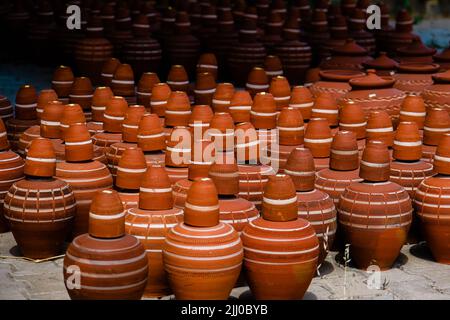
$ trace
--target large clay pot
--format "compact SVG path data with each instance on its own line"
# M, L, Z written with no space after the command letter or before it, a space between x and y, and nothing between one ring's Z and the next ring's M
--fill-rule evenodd
M446 71L446 72L433 75L434 84L428 87L423 90L422 94L425 104L427 108L431 108L435 107L444 109L450 112L450 70Z
M25 164L24 172L27 178L14 183L11 187L4 200L4 216L8 221L14 237L23 255L28 258L37 259L48 258L58 255L63 248L64 242L71 230L76 210L76 204L74 195L70 186L62 180L54 179L56 158L52 144L48 139L38 138L31 143Z
M89 233L81 235L74 239L67 251L64 261L64 275L65 285L71 299L76 300L136 300L141 299L148 280L148 260L144 247L136 237L125 234L125 212L117 192L110 190L104 190L98 192L93 199L89 215ZM78 283L73 280L78 279Z
M185 300L202 299L222 300L227 299L238 278L242 266L243 252L242 243L237 232L230 225L219 222L219 202L214 184L208 177L195 181L189 189L184 216L184 223L178 224L167 234L163 251L164 265L170 285L177 299Z
M138 208L132 208L127 211L125 226L126 233L137 237L146 249L149 266L148 271L148 280L144 295L146 297L159 297L167 295L171 293L164 269L162 251L166 234L183 219L183 211L180 209L173 208L173 202L171 184L166 172L163 167L154 166L149 168L143 177L140 189L139 202Z
M449 151L450 135L446 133L441 139L437 149L434 161L434 169L437 174L436 176L425 179L416 190L414 203L417 214L419 218L423 234L432 253L437 262L450 264L450 247L449 230L450 226L448 217L449 215L449 181L448 177L450 173L449 168L448 160L450 153Z
M361 71L348 69L336 70L331 69L329 70L321 70L319 73L321 80L314 83L310 88L312 94L316 96L322 92L327 92L333 95L335 99L339 99L347 94L351 89L351 87L348 82L351 79L364 76L364 73Z
M363 63L373 60L368 54L367 50L356 44L353 39L348 39L346 43L340 47L336 47L331 50L331 57L322 61L320 65L321 69L338 69L363 70Z
M421 95L424 89L425 89L433 84L433 80L432 75L439 71L439 65L431 63L403 63L397 67L398 72L393 76L396 81L394 87L395 88L404 92L407 94Z
M412 207L409 195L404 188L395 183L388 181L390 169L390 157L386 145L378 141L370 141L367 145L361 160L360 176L365 181L352 184L346 188L340 199L338 207L338 214L339 228L342 228L346 242L350 244L350 256L358 268L365 270L371 266L375 266L382 270L388 269L392 266L399 254L402 247L405 242L412 219Z
M422 42L421 37L417 36L413 38L412 43L406 46L397 49L397 59L402 63L433 63L433 55L438 51L435 49L426 47Z
M298 218L297 207L297 199L294 186L289 176L283 175L269 176L269 181L264 190L264 195L262 217L250 223L244 230L242 234L242 241L244 245L244 263L247 281L254 297L259 300L290 299L302 299L316 271L319 252L319 244L313 228L310 223L305 220Z

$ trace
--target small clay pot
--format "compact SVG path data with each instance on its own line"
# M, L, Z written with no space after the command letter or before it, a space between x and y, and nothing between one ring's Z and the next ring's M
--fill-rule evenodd
M230 151L234 150L234 130L235 128L233 119L230 114L225 112L215 113L211 121L210 126L206 133L206 137L211 139L214 144L215 150L219 152Z
M212 103L213 96L216 90L216 84L215 79L213 74L207 72L199 73L198 72L194 91L195 97L195 104L202 104L211 105Z
M197 105L192 107L192 112L189 118L189 127L190 127L195 139L196 133L201 133L201 139L203 139L205 133L208 129L210 127L210 123L214 115L213 111L210 106L206 105Z
M394 139L393 150L393 158L397 160L408 161L419 161L422 155L422 143L417 124L414 122L400 122L397 128Z
M65 155L66 161L71 162L80 162L85 161L92 160L94 156L94 152L91 137L87 128L85 124L81 123L71 124L65 133Z
M285 77L281 76L276 76L271 79L270 84L269 92L273 95L275 102L277 106L277 110L280 111L285 108L289 106L289 104L291 97L291 93L290 86L288 81Z
M93 94L94 90L90 79L86 77L79 77L75 79L69 95L69 100L70 104L76 104L80 105L83 110L86 114L86 117L89 121L91 118L91 109Z
M260 67L255 67L249 72L247 82L245 86L246 89L250 94L253 98L257 93L263 92L267 92L269 89L269 80L266 73L264 69Z
M211 166L209 170L209 178L211 178L215 185L219 196L223 195L228 196L237 195L239 192L239 179L238 168L237 163L234 157L234 152L217 152L214 163Z
M362 158L360 164L360 177L367 181L376 182L380 182L389 180L390 162L390 158L389 153L386 146L383 142L376 140L372 140L367 143L363 153Z
M204 53L200 55L196 68L196 72L197 74L206 72L212 74L215 80L217 79L218 67L218 63L216 57L213 53Z
M111 82L111 88L115 96L121 96L126 98L135 97L135 89L134 74L132 69L130 65L126 64L122 64L117 67L114 76ZM131 102L133 101L128 101Z
M134 190L139 189L142 177L147 170L147 166L143 152L140 148L129 148L124 151L120 160L119 161L117 168L116 187L123 189L130 189Z
M138 134L139 124L147 109L142 105L133 105L128 108L126 112L125 117L122 123L122 138L124 142L133 143L138 143Z
M191 132L188 127L175 127L172 131L166 142L167 146L166 145L165 162L166 166L170 167L179 168L187 168L191 158L191 146L192 136Z
M424 124L423 133L423 143L427 145L437 146L442 135L450 131L450 117L447 111L443 109L435 108L431 108L427 113Z
M191 108L189 98L185 92L181 91L173 91L170 95L166 105L165 116L165 122L166 126L174 127L177 126L188 126L189 118L191 114Z
M250 122L250 115L251 109L253 102L251 97L248 91L235 91L235 92L231 99L229 108L229 112L233 118L234 122L237 123L246 122Z
M137 90L136 89L137 103L140 105L142 105L150 111L151 105L151 100L153 87L160 82L160 80L157 74L153 72L146 72L142 74L142 75L138 83Z
M423 129L426 115L426 108L424 103L424 99L422 97L413 95L408 95L404 100L401 107L399 121L402 122L406 122L413 121L417 123L419 129L421 130Z
M359 157L358 146L356 136L353 132L349 131L338 131L334 137L331 145L330 162L330 167L332 170L345 171L350 171L358 169L359 163Z
M207 177L210 167L214 160L215 154L214 145L211 141L205 140L196 140L192 142L191 158L189 168L188 176L189 180L193 181L198 178Z
M109 100L106 106L104 113L104 120L103 127L106 132L115 133L122 133L122 124L125 118L126 113L128 108L128 104L124 97L115 96Z
M302 147L293 149L289 156L284 170L284 173L290 176L294 184L296 190L301 192L310 191L314 189L315 172L313 156L310 150Z
M340 110L339 118L340 116L339 128L340 130L351 131L355 133L357 139L364 139L366 136L366 129L367 123L364 112L361 106L356 103L351 102L345 104Z
M185 215L184 222L188 225L202 227L211 227L217 225L219 222L219 211L217 191L212 180L208 178L201 178L194 181L188 192L184 211Z
M283 73L283 69L281 61L278 56L271 55L267 55L264 61L264 70L265 70L268 77L271 78L277 76L282 76L284 72Z
M338 116L339 112L337 102L330 93L322 92L324 93L319 93L316 97L314 104L311 111L311 118L323 118L327 119L330 126L335 128L338 124Z
M229 108L232 99L235 94L235 92L233 84L229 83L218 83L216 89L214 93L212 101L212 105L211 105L215 113L216 112L229 112Z
M382 111L372 111L369 116L367 123L366 129L367 137L367 141L374 140L382 141L384 143L389 147L393 146L394 134L392 123L390 116L386 112Z
M94 92L94 94L92 100L92 104L91 108L92 112L92 121L96 122L100 122L103 123L104 119L104 112L108 103L113 97L114 95L112 91L109 87L98 87Z
M332 141L332 136L328 121L324 118L312 118L309 122L305 132L304 141L304 146L311 150L314 158L328 158L330 154L330 150Z
M168 84L164 83L158 83L153 86L152 91L150 102L152 112L156 114L160 117L164 117L165 115L165 111L167 103L168 100L171 94L171 90Z
M291 179L288 175L279 174L270 176L268 182L265 186L262 205L262 215L266 220L284 222L286 221L295 220L297 216L297 204L296 189Z
M137 135L137 142L139 147L145 152L149 151L153 151L164 150L166 146L165 143L165 135L159 119L156 114L144 114L140 120Z
M64 106L62 115L60 121L60 126L61 138L64 139L65 135L65 131L69 128L70 124L79 123L86 123L86 119L82 109L80 105L76 104L69 104Z
M32 85L24 85L19 88L16 95L15 112L15 118L22 120L29 120L37 118L36 110L37 104L37 100L38 98L36 90Z
M60 121L63 114L64 108L63 104L61 102L56 100L57 101L51 101L47 103L44 107L41 117L40 134L41 136L46 138L55 139L60 138L61 134L60 133Z
M259 146L260 142L258 139L257 133L255 129L252 124L248 122L238 124L235 128L235 146L237 159L238 163L251 163L255 164L259 163Z
M58 99L58 97L56 93L53 89L45 89L40 91L37 101L36 112L37 118L40 119L44 108L49 102L54 101Z
M288 145L292 146L299 145L303 144L304 134L305 129L304 128L303 119L300 110L291 107L287 107L282 110L279 115L277 122L277 128L279 131L279 143L282 145Z
M272 129L276 128L276 122L277 114L276 110L277 110L274 98L271 93L262 92L255 95L252 107L250 113L251 122L256 129Z
M101 75L102 81L103 86L110 86L113 79L115 73L117 69L121 63L118 59L114 58L111 58L105 62L102 67Z
M183 65L172 65L168 74L166 83L169 85L172 91L181 91L188 92L189 88L189 80L188 75Z
M72 86L74 82L75 78L72 71L70 67L60 65L55 71L52 78L52 88L56 93L60 99L68 99Z
M295 86L292 90L291 94L291 98L289 103L289 107L297 108L301 111L303 119L306 121L311 118L312 108L314 105L314 99L309 89L303 86Z
M13 118L14 114L13 109L13 107L10 101L4 96L0 95L0 118L4 121Z
M25 175L36 177L53 177L55 170L56 156L53 147L52 143L48 139L42 138L35 138L31 143L28 149L24 171Z

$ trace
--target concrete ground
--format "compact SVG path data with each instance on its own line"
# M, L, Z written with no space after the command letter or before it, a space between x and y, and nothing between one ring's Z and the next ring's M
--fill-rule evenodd
M436 263L432 259L427 247L423 244L410 246L404 246L402 252L394 266L391 270L379 273L369 273L353 268L351 263L345 268L340 254L331 252L320 269L320 276L315 277L304 298L311 300L320 299L380 299L384 300L401 299L443 299L450 300L450 266ZM17 247L11 233L0 234L0 299L69 299L63 283L62 267L63 259L61 258L52 261L36 263L19 258ZM232 298L247 299L252 299L251 294L247 286L233 289ZM170 299L174 297L166 297L163 299Z

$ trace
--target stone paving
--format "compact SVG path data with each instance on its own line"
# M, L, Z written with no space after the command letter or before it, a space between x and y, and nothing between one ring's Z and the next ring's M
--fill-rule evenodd
M450 266L434 262L426 246L422 244L404 246L400 256L391 270L375 274L371 274L354 268L350 262L346 268L342 263L342 255L331 251L326 260L319 270L320 276L315 277L305 296L309 300L322 299L379 299L383 300L402 299L441 299L450 300ZM46 262L36 263L20 258L16 244L11 233L0 234L0 299L69 299L64 286L62 272L62 258ZM247 286L233 289L231 299L253 299ZM372 279L378 280L379 285L371 288ZM170 299L174 298L169 296L162 299Z

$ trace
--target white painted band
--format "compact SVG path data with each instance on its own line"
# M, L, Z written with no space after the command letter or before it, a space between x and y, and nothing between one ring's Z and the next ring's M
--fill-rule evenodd
M74 142L70 142L66 141L65 144L65 145L69 146L82 145L87 145L92 143L92 140L85 140L87 141Z
M147 169L146 168L142 169L135 169L127 168L117 167L117 171L120 171L130 173L145 173Z
M329 114L338 114L338 110L322 109L314 109L313 107L312 112L318 113Z
M314 102L310 102L308 103L293 104L289 104L289 107L298 108L309 108L313 106L314 104Z
M331 149L331 153L333 153L337 155L352 155L359 154L359 151L357 150L337 150Z
M60 126L60 122L56 121L52 121L42 120L41 118L41 125L54 126Z
M112 82L114 84L132 85L134 85L134 80L121 80L113 79Z
M170 85L188 85L189 83L189 81L173 81L167 80L166 83Z
M204 212L209 211L219 210L219 206L218 204L213 206L203 206L193 205L188 202L185 203L185 208L192 209L190 210L200 211Z
M315 175L315 171L305 172L307 171L296 172L298 171L293 171L285 169L284 168L284 173L289 174L287 175L300 176L313 176Z
M316 139L305 138L304 141L304 142L309 143L331 143L333 139L333 138Z
M366 128L366 132L380 133L389 132L393 132L393 128L391 127L387 127L383 128Z
M56 159L52 158L39 158L31 157L27 156L26 159L27 160L39 162L50 163L56 163Z
M282 127L278 126L277 128L281 131L302 131L304 130L304 126L298 127Z
M252 89L260 90L264 89L268 89L269 88L269 84L256 84L246 83L246 87Z
M151 135L137 135L137 138L140 139L148 139L161 137L165 136L165 133L163 132L160 133Z
M37 107L37 103L29 104L17 104L16 102L15 106L21 108L33 108Z
M150 102L151 106L157 106L167 104L167 101L152 101Z
M394 140L394 145L409 147L420 146L422 145L422 141L407 142Z
M424 117L426 116L426 112L416 112L404 111L400 111L400 115L412 116L417 117Z
M274 205L286 205L290 204L295 203L297 202L297 198L295 195L295 197L288 199L272 199L265 197L263 197L263 202Z
M91 106L91 109L97 111L104 111L106 108L106 106Z
M140 192L157 193L163 193L172 192L172 188L150 188L140 187Z
M339 123L340 126L349 127L362 127L367 125L367 122L363 122L361 123Z
M213 99L212 102L214 104L228 105L232 102L228 100L223 100Z
M230 105L229 110L236 110L249 111L251 110L251 106L231 106Z
M126 118L123 116L112 116L105 113L104 116L107 119L122 121Z
M363 165L370 167L377 168L381 168L388 167L389 165L389 163L373 163L362 160L361 159L360 164Z
M424 127L425 132L426 131L435 132L446 132L450 131L450 128L438 128Z
M276 112L272 113L268 113L256 112L252 110L249 112L253 115L258 116L265 116L270 117L275 116L279 113Z
M195 89L194 92L196 94L211 94L215 92L216 90L216 88L212 88L214 89Z
M90 212L89 214L89 218L100 220L109 220L118 219L124 217L125 217L125 211L118 214L110 215L100 215Z
M182 115L191 114L191 110L185 111L178 111L170 110L166 110L165 113L168 114L180 114Z

